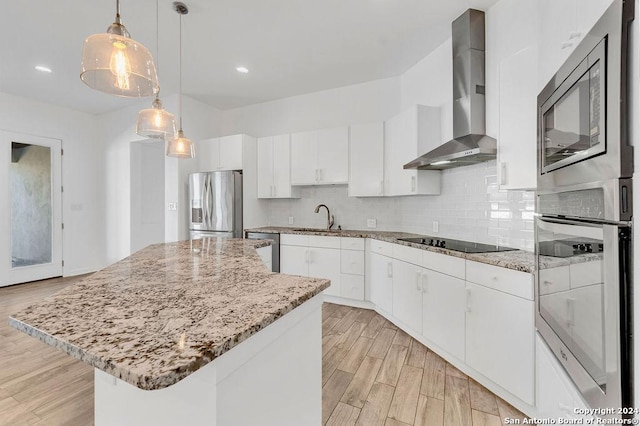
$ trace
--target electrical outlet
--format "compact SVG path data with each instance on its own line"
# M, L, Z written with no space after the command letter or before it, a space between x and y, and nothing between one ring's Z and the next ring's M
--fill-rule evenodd
M289 225L293 225L294 223L294 218L293 216L289 216L288 219L288 223Z
M377 226L377 220L375 219L367 219L367 227L370 228L376 228Z
M432 226L433 232L437 233L438 231L439 233L439 222L437 221L433 221L433 225Z
M177 203L175 202L171 202L169 203L168 204L168 209L171 211L177 211Z

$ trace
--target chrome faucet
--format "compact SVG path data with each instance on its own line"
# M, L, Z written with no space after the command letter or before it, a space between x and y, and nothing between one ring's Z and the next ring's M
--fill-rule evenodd
M324 204L320 204L315 208L314 213L319 213L320 208L323 207L327 210L327 230L330 230L331 228L334 224L334 216L330 214L329 208L325 205Z

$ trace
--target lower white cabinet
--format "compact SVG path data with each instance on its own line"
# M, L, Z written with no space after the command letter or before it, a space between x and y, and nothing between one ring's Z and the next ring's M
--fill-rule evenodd
M330 279L331 283L330 287L324 290L324 294L359 300L364 300L365 287L364 244L363 239L300 235L282 234L280 252L280 273Z
M466 297L464 280L426 269L422 274L422 335L429 340L460 360L465 360L465 305Z
M381 255L377 253L370 252L368 255L369 261L366 266L367 266L366 276L369 283L370 301L375 305L391 315L393 304L393 260L386 256Z
M393 290L392 309L392 315L404 323L414 331L421 333L422 329L422 289L421 284L423 268L409 263L394 259L393 262L393 278L392 286Z
M529 404L534 405L534 301L525 299L479 285L466 282L466 362L469 366Z
M340 249L321 247L310 247L305 245L290 245L282 244L280 248L280 273L330 279L331 283L330 287L324 290L324 294L340 296L340 280L341 276L340 263ZM336 238L334 237L325 237L328 238ZM298 244L298 240L294 242Z

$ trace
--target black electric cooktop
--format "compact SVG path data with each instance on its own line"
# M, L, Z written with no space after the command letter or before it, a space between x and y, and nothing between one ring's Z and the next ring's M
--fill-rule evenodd
M450 250L468 253L486 253L510 251L517 250L509 247L484 244L472 242L443 238L436 238L429 236L420 236L422 237L406 238L399 239L403 241L424 245L448 249Z

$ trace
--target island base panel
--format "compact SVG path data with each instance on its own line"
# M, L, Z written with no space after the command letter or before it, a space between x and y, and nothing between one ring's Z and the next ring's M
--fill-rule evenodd
M322 294L311 299L210 363L172 386L156 390L143 390L99 370L95 369L95 422L96 426L127 425L151 425L202 424L222 426L249 425L320 425L322 392L321 375L321 316Z

